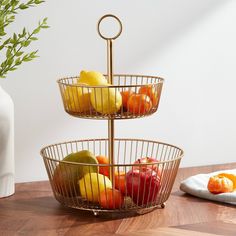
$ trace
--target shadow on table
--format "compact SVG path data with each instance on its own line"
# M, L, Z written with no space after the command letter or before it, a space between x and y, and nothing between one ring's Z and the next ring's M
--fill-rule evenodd
M3 209L5 208L7 212L12 211L20 215L24 214L42 216L68 216L80 219L80 221L91 222L121 219L136 216L138 216L138 214L134 212L114 213L101 213L97 216L94 215L92 211L90 211L75 209L63 206L52 197L48 196L49 197L41 197L29 199L22 199L15 201L7 201L2 204L2 206L0 201L0 208Z

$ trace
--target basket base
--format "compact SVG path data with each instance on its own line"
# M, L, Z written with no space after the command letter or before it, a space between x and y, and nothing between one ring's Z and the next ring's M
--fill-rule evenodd
M164 209L165 207L165 203L160 203L162 204L155 205L148 207L144 207L138 206L133 204L131 199L128 197L125 198L125 206L124 208L116 209L102 209L99 205L93 204L82 204L76 205L75 202L77 201L81 201L82 197L77 197L69 198L65 199L65 197L59 195L55 196L55 197L58 202L65 207L76 209L82 211L89 211L93 213L93 215L97 217L100 216L106 217L106 215L113 216L114 218L121 217L126 217L138 215L143 215L152 212L153 210L160 209Z

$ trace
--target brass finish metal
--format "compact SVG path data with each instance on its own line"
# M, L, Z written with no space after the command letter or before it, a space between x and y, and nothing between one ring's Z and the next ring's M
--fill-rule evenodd
M112 50L113 45L113 41L110 39L108 39L107 42L107 68L108 80L108 84L109 82L112 86L113 82L113 48Z
M109 14L104 16L98 21L98 32L101 37L107 41L107 67L108 83L112 85L113 85L113 47L112 49L113 44L113 40L117 38L121 34L122 30L122 24L119 18L113 15ZM115 19L119 22L120 28L120 30L116 36L109 38L103 36L100 30L100 25L103 19L110 17L111 17ZM110 117L108 121L108 134L109 144L108 142L109 147L108 151L109 161L111 165L115 164L114 159L114 134L115 130L114 125L114 121L113 117ZM113 188L115 188L114 183L115 175L114 170L115 169L111 167L110 170L110 178L112 182L113 186Z
M108 138L102 139L89 139L60 143L44 147L41 152L55 198L63 205L74 208L83 210L92 211L96 216L101 212L123 212L134 211L139 214L144 214L158 207L163 209L170 194L178 169L183 154L183 150L173 145L154 141L138 139L115 139L115 126L114 121L117 119L131 119L149 116L157 111L159 106L164 79L156 76L137 75L117 74L113 74L113 41L120 36L122 29L122 24L118 17L108 14L100 18L97 25L98 34L107 41L107 73L105 76L110 85L92 86L77 83L79 76L59 79L58 82L65 111L70 115L81 118L108 120ZM95 164L64 161L65 156L82 150L89 150L96 156L100 155L109 157L109 164ZM118 21L120 29L116 35L112 37L107 37L101 32L100 27L101 23L104 19L111 17ZM123 197L124 203L114 207L114 202L112 207L106 194L109 183L107 180L112 182L112 188L119 190ZM146 102L139 100L135 102L135 109L124 103L121 95L126 94L132 94L139 95L140 90L144 90L148 89L148 94L142 92L142 99ZM131 180L132 192L127 186L128 178L134 169L140 171L138 179L132 176ZM103 175L99 175L98 171L93 173L94 168L106 168L109 173L109 179ZM159 161L149 163L141 163L137 160L143 157L150 157ZM81 168L88 170L89 178L86 180L80 176ZM105 191L105 200L106 206L100 202L104 201L104 193L100 190L104 187ZM140 181L141 177L145 179L145 183ZM112 200L114 197L114 191L112 191ZM103 178L100 184L99 178ZM136 191L133 190L136 183ZM137 188L137 180L139 184Z
M123 212L134 211L139 214L143 214L157 208L163 208L170 194L178 170L179 164L184 153L183 150L173 145L155 141L139 139L115 139L115 164L88 164L63 161L63 158L69 154L77 152L84 149L90 150L95 156L108 154L108 139L88 139L54 144L43 148L40 153L43 158L54 195L57 200L62 204L73 208L95 212ZM155 197L151 197L149 202L141 204L137 204L134 199L133 193L129 192L125 186L124 195L124 204L119 206L114 209L110 209L106 207L102 207L97 200L93 200L95 197L90 201L85 197L81 196L80 189L78 181L68 181L68 179L77 179L79 178L77 169L81 167L93 167L91 166L110 167L116 170L120 177L122 172L126 176L128 172L135 168L142 169L149 167L156 169L160 180L159 189L157 194ZM152 157L160 161L157 162L149 163L139 163L135 164L133 163L143 156ZM146 191L150 197L153 189L147 187ZM140 188L138 194L140 198L145 198ZM85 189L85 196L89 196L89 190ZM86 185L88 186L92 185L92 181ZM121 185L116 188L121 190ZM101 198L100 193L97 199ZM135 179L133 179L133 184L135 184ZM93 191L97 188L94 186ZM61 176L57 174L61 172Z
M113 85L107 86L91 86L79 84L77 82L79 76L64 78L60 79L57 81L59 85L64 106L65 111L71 115L77 117L91 119L101 119L105 120L112 119L130 119L139 118L151 115L157 111L159 106L164 79L160 77L156 76L139 75L117 74L113 74ZM104 109L99 111L98 107L99 105L97 102L93 105L90 103L86 105L88 106L85 110L84 103L87 95L92 93L97 94L98 91L101 91L102 96L99 101L101 104L105 104L105 98L104 94L108 89L109 95L112 89L118 94L126 91L130 91L138 93L139 89L147 86L151 86L155 94L157 103L153 104L151 109L146 111L142 113L140 108L137 110L141 112L134 112L127 109L122 105L118 111L108 114ZM114 101L115 105L118 101L118 97L117 95ZM79 93L79 89L83 91L83 94ZM142 103L137 104L141 107ZM103 75L107 78L108 78L108 75Z
M122 32L122 24L119 18L114 15L110 14L107 14L105 15L99 19L97 26L97 30L100 36L101 37L106 40L110 40L114 39L113 40L119 37ZM102 34L100 28L101 22L106 18L110 18L108 17L116 19L118 21L120 28L119 32L117 33L118 34L112 37L107 37Z
M109 162L111 165L115 164L114 157L114 119L109 119L108 122L108 135L109 143L108 141L109 148L108 150ZM115 174L114 170L111 166L110 171L110 178L112 182L113 186L114 188L114 186L113 182L114 184Z
M108 121L108 130L109 148L108 152L109 160L110 164L113 165L114 163L114 134L115 130L114 123L114 119L110 118ZM112 86L113 82L113 56L112 43L112 39L107 39L107 67L108 81ZM112 182L113 186L114 189L114 181L115 177L114 172L114 168L111 167L110 170L110 178Z

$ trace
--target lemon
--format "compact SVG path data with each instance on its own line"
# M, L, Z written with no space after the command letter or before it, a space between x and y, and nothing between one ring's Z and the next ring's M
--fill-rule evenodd
M64 96L65 102L69 110L69 111L74 112L80 112L78 113L89 111L90 109L90 92L88 88L83 87L69 86L65 89L64 94Z
M107 81L105 77L100 72L92 71L81 71L80 74L80 78L78 80L79 83L85 83L91 86L106 85L107 83Z
M93 173L87 173L83 178L79 180L80 193L82 197L92 202L99 202L99 200L100 192L101 192L108 188L112 188L112 184L108 177L105 176L101 174Z
M104 114L113 114L117 112L120 108L122 104L122 97L118 89L114 88L109 88L109 86L106 88L96 88L92 89L91 94L91 103L94 109L98 112Z

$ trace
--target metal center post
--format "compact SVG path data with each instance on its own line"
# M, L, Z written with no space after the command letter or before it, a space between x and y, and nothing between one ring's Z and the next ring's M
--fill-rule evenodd
M111 165L113 165L115 161L114 158L114 119L110 118L108 121L108 147L109 161ZM107 64L108 82L111 84L113 84L113 58L112 43L112 39L108 39L107 42ZM110 171L110 178L113 184L114 178L114 170L113 166L111 166ZM113 185L114 187L114 184Z
M107 14L100 18L98 22L97 29L100 36L107 41L107 69L108 83L112 85L113 83L113 50L112 48L113 44L113 40L114 40L119 37L122 31L122 24L119 18L113 15L109 14ZM111 180L113 184L113 189L115 185L114 183L115 179L114 163L115 165L114 154L115 146L114 137L114 119L111 117L109 117L108 124L108 151L110 167L110 180ZM113 37L107 37L102 34L100 28L100 26L101 22L106 18L114 18L119 24L120 29L119 30L117 34Z

